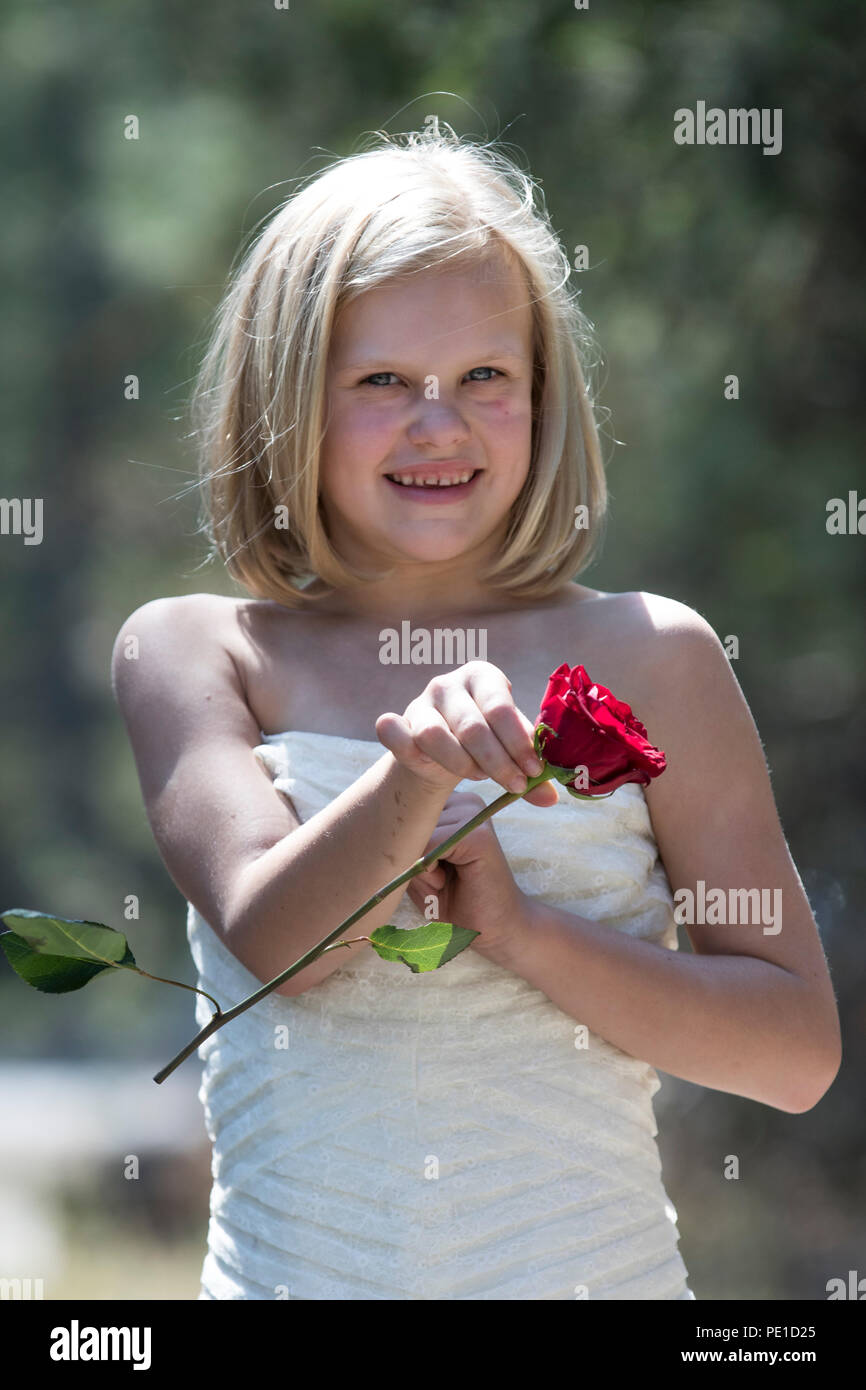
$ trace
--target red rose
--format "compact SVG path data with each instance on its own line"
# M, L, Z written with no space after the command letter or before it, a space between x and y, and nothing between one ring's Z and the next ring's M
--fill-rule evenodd
M617 700L607 688L592 683L582 665L571 669L563 663L550 677L536 724L536 743L540 756L552 766L568 769L587 767L590 787L584 795L608 794L627 782L646 784L665 770L666 760L663 752L648 742L646 728L633 714L629 705ZM574 795L573 780L564 784ZM538 728L546 724L552 732Z

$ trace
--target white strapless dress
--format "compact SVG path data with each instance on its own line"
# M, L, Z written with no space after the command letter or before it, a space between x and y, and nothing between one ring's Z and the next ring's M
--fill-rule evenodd
M213 1150L210 1219L199 1299L428 1300L684 1300L694 1298L678 1248L677 1215L663 1187L652 1098L661 1083L654 1069L592 1033L582 1047L579 1024L528 982L469 948L437 971L418 975L367 950L362 957L345 949L345 963L320 984L294 999L273 993L202 1043L203 1077L199 1093ZM495 830L520 888L530 896L670 949L678 947L671 890L658 853L642 788L629 783L598 803L577 801L558 783L559 806L512 803L494 817ZM255 753L306 822L384 755L380 742L294 730L264 737ZM187 931L200 985L228 1008L261 986L190 904ZM420 926L424 916L406 895L390 921L401 927ZM495 781L465 781L459 787L479 793L488 804L503 791ZM199 996L195 1007L199 1027L211 1020L211 1005Z

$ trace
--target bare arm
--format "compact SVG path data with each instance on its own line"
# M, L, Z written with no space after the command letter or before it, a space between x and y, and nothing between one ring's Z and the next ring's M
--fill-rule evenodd
M456 783L464 777L505 779L521 771L511 757L531 754L531 724L513 706L503 674L487 663L473 662L442 679L434 679L403 716L385 712L376 725L386 750L379 760L329 805L302 825L253 754L262 734L245 698L242 681L226 638L229 607L208 594L154 601L135 611L118 632L112 660L113 685L134 750L147 815L159 850L173 880L240 962L265 983L312 948L384 885L420 857ZM345 951L330 951L277 989L288 996L300 994L346 963ZM354 938L388 922L406 890L404 884L343 935ZM473 757L453 734L441 707L471 745ZM540 786L527 798L544 805L554 793ZM488 708L500 737L489 729L478 705ZM369 952L369 945L357 944L350 950Z
M527 905L526 942L520 956L504 962L582 1025L632 1056L690 1082L742 1096L794 1114L812 1108L828 1088L839 1067L839 1060L827 1061L833 1043L812 1032L806 1022L813 1006L808 984L792 972L753 956L678 953L530 898Z
M117 636L112 661L113 686L132 744L148 817L159 851L176 886L253 975L265 983L315 945L379 889L415 860L435 826L450 789L423 784L388 752L329 805L302 825L253 754L262 734L245 700L238 669L220 633L227 620L226 604L205 594L150 602L130 615ZM289 996L303 992L346 962L347 951L330 951L276 991ZM398 888L344 935L351 939L387 923L406 890ZM136 648L127 639L137 638L138 656L131 659L125 653ZM373 948L363 943L351 946L352 952L367 952Z
M650 595L656 628L641 652L642 690L634 696L636 712L669 760L666 771L645 789L658 846L674 893L704 881L706 888L743 889L776 890L782 908L778 923L767 933L763 922L693 923L686 927L695 954L680 954L530 899L523 935L507 964L580 1022L624 1051L687 1080L751 1098L795 1114L812 1107L828 1089L841 1063L841 1036L833 989L817 928L780 825L759 737L744 697L716 635L705 621L684 606Z

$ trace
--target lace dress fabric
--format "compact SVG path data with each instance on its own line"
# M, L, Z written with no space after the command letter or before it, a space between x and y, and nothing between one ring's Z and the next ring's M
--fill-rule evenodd
M363 948L347 948L344 964L320 984L293 999L273 993L203 1042L200 1097L213 1150L210 1217L199 1299L436 1300L684 1300L694 1298L678 1248L677 1215L663 1187L652 1098L661 1083L654 1069L584 1029L535 987L469 948L437 971L418 975ZM496 815L494 827L520 889L549 903L670 949L678 947L670 886L658 855L642 787L628 783L604 801L578 802L556 783L560 805L541 808L517 800ZM302 731L264 736L255 754L306 822L383 756L380 743ZM238 961L190 903L186 930L200 985L228 1009L262 983ZM420 926L424 914L405 896L390 921L401 928ZM465 781L459 788L476 791L489 803L503 790L494 781ZM196 998L199 1027L211 1019L211 1005Z

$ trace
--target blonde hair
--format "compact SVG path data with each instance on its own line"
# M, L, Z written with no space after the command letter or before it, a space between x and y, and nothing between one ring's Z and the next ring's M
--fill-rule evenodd
M204 498L202 529L232 576L254 595L296 608L322 594L389 573L363 574L341 558L325 533L319 502L319 451L324 436L328 350L336 317L344 305L388 279L452 262L478 264L498 251L522 267L532 308L534 345L532 450L528 478L512 506L503 548L478 579L519 598L551 594L588 565L600 543L607 512L607 490L589 381L592 326L578 306L578 293L568 285L571 266L543 207L535 207L536 184L504 154L436 126L398 137L376 132L377 145L332 164L277 209L230 277L190 401ZM574 512L581 503L588 508L589 528L578 530ZM300 586L312 579L313 593Z

